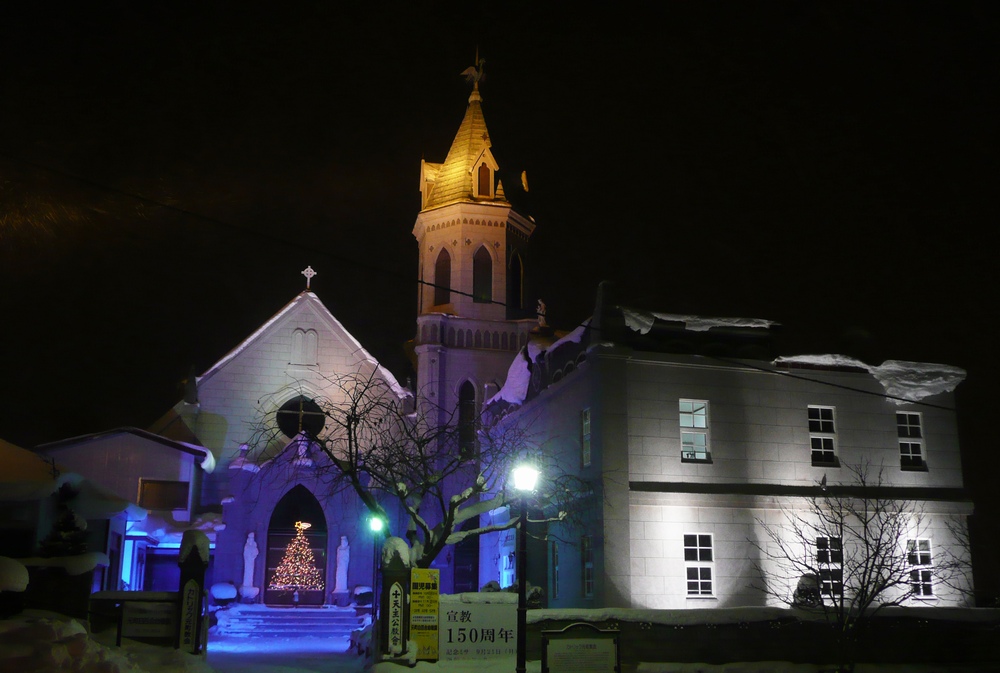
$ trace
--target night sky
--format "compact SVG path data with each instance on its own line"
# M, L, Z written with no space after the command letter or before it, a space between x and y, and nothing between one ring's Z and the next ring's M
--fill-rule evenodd
M416 243L410 232L419 206L419 160L442 161L463 115L470 87L459 75L479 52L485 59L484 110L498 160L510 176L526 170L536 228L528 269L534 294L547 302L549 323L570 329L590 314L598 281L614 280L629 303L671 312L774 319L801 336L802 352L849 353L876 364L887 358L948 363L969 371L957 394L968 481L984 519L995 517L994 381L1000 379L995 323L998 304L997 219L998 19L990 3L649 3L590 10L575 2L385 3L346 11L341 3L177 3L124 1L84 3L4 2L0 12L0 438L24 446L125 425L146 427L179 399L190 366L200 374L303 289L306 264L319 271L312 287L345 327L402 379L408 375L402 344L414 334ZM980 524L980 539L1000 537L997 525Z

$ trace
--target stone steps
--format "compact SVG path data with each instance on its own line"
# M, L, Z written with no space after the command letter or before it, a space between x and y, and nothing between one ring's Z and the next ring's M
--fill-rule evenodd
M216 613L218 620L215 633L229 636L255 638L277 637L282 638L307 637L349 637L351 632L361 627L366 620L352 608L323 607L319 608L270 608L262 606L240 606L234 609L220 611Z

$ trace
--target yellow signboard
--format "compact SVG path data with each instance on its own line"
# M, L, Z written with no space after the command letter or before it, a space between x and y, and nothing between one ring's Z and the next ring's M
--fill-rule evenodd
M438 660L439 596L439 570L431 569L411 568L410 637L417 645L416 659L421 660Z

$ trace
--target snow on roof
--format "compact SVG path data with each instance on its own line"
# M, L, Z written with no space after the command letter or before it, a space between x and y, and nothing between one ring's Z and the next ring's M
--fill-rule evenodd
M500 390L488 400L484 406L488 406L497 401L505 401L512 404L522 404L526 398L531 377L530 364L530 357L526 346L520 350L509 367L506 379Z
M354 347L353 354L373 365L384 378L398 397L403 398L412 396L411 392L401 386L391 372L383 367L356 339L325 306L315 293L308 291L303 291L211 367L201 376L196 378L198 383L210 377L244 351L281 319L301 304L308 302L316 304L326 318L332 322L340 331L350 345Z
M518 405L523 404L526 398L531 377L530 363L536 362L547 352L553 352L563 345L569 343L580 343L591 322L590 317L573 330L550 343L537 339L530 339L524 348L519 351L510 365L504 384L500 390L487 401L484 406L500 401Z
M207 535L210 541L219 532L226 529L226 525L222 520L222 514L210 512L200 514L192 521L180 521L173 519L166 519L163 512L152 512L143 522L132 525L129 529L129 534L141 532L158 540L160 544L172 543L179 544L184 533L189 530L197 530Z
M644 311L626 307L620 307L626 324L629 328L642 334L649 333L656 319L671 322L681 322L685 324L685 329L692 331L707 331L716 327L767 329L779 323L764 319L752 319L717 317L713 318L690 315L686 315Z
M34 557L18 559L21 564L32 567L61 567L71 576L81 575L94 569L99 566L106 567L110 564L108 556L102 552L87 552L82 554L71 556L63 556L47 558Z
M952 391L966 378L966 372L961 368L943 364L888 360L877 366L871 366L848 356L833 354L815 355L782 356L774 360L773 364L804 364L829 367L850 367L860 369L869 373L879 381L888 396L898 404L909 402L917 402L927 397Z

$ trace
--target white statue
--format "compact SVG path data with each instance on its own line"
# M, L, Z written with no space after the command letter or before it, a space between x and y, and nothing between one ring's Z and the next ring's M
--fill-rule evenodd
M547 308L544 302L539 298L536 309L536 313L539 327L547 327L546 314Z
M244 562L244 569L243 582L240 591L242 596L246 598L254 598L260 590L253 586L254 564L259 552L255 539L255 532L250 532L247 537L243 552Z
M341 536L341 540L340 545L337 550L337 557L335 583L334 593L347 593L347 581L350 552L347 536Z

